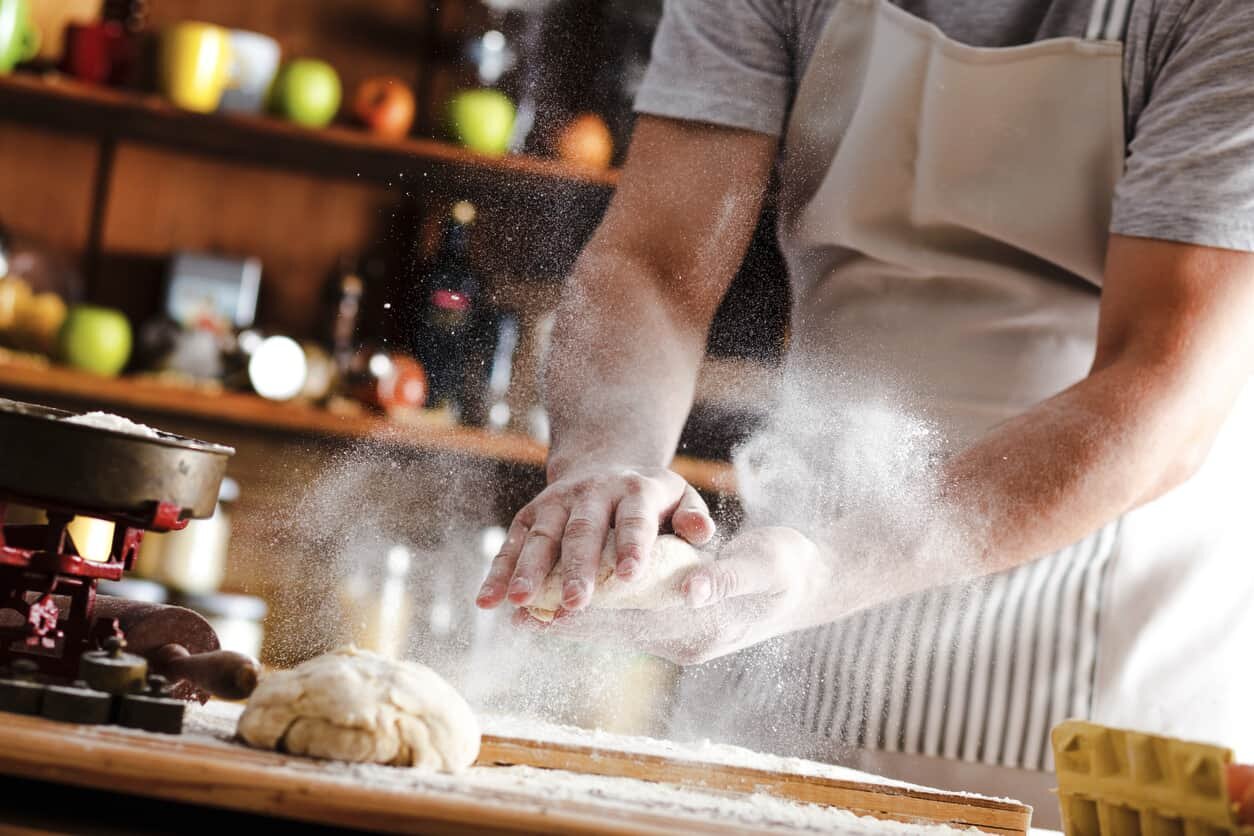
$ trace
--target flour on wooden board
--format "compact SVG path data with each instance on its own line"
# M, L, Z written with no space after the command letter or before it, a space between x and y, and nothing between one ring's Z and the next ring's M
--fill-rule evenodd
M474 799L478 803L505 805L534 812L554 809L554 804L571 803L602 808L609 814L651 813L738 828L803 833L847 834L851 836L893 836L909 834L936 836L973 832L945 826L881 821L838 809L789 801L760 793L732 796L625 778L594 776L521 766L503 767L474 767L455 775L367 764L302 761L299 767L276 767L276 771L290 768L300 780L307 780L312 766L327 780L370 787L374 791L405 793L422 792ZM716 744L682 745L665 741L600 733L513 718L488 716L480 718L487 734L572 743L742 766L898 786L904 785L848 769L789 758L781 758ZM205 706L189 706L183 737L190 742L231 746L241 707L232 704L212 702Z

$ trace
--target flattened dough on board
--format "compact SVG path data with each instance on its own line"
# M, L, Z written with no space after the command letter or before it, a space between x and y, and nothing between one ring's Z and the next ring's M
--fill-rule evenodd
M588 609L663 609L682 606L686 602L678 586L689 570L707 561L707 557L682 538L671 534L663 534L658 537L652 550L652 559L646 563L646 574L631 581L622 581L615 572L616 561L614 532L611 532L602 554L593 596ZM532 617L545 622L551 621L562 602L562 578L560 564L547 576L538 595L526 609Z
M238 722L237 733L251 746L318 758L424 768L455 772L470 766L477 758L480 742L479 724L467 703L457 691L431 669L414 662L395 661L351 646L309 660L292 669L267 672L250 698Z

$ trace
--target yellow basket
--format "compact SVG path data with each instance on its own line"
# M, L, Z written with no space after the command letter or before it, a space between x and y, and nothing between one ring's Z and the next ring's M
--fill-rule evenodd
M1232 751L1226 748L1070 720L1053 728L1052 737L1064 830L1067 836L1254 836L1254 827L1238 825L1235 805L1229 798L1226 767L1232 760Z

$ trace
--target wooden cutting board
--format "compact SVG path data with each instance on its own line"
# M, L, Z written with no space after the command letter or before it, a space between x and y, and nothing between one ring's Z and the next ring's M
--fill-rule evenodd
M528 793L524 782L515 789L481 794L421 788L402 791L350 780L321 762L251 749L206 738L142 734L109 726L77 726L5 713L0 716L0 774L326 824L391 832L613 834L729 833L729 824L648 808L627 812L598 803L595 798L563 798L560 803ZM905 788L835 780L572 745L485 736L479 766L516 765L667 783L717 794L763 793L793 800L837 807L880 818L973 827L994 834L1027 834L1031 809L1017 803ZM781 832L766 826L755 832ZM734 824L736 832L754 832Z

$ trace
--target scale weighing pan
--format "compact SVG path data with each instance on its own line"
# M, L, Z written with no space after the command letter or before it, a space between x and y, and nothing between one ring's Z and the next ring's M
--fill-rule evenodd
M177 507L177 519L206 518L214 513L222 478L234 449L158 431L158 438L68 422L76 413L0 398L0 495L41 507L68 510L143 525L152 521L159 505Z

